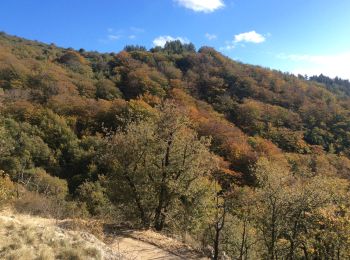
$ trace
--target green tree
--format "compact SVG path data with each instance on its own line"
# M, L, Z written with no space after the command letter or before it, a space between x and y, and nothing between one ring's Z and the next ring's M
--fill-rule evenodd
M110 176L112 183L121 179L125 182L139 213L140 220L145 227L151 224L158 230L162 230L166 224L167 217L171 215L172 207L188 200L191 196L193 191L200 186L202 181L215 168L215 161L208 149L211 140L207 138L198 138L195 131L191 129L189 120L173 102L167 102L160 108L156 117L152 119L129 123L125 129L109 137L106 141L107 160L114 166L114 170Z
M122 94L121 92L113 82L109 80L101 80L96 83L96 98L106 99L107 100L111 100L115 98L119 98L123 95Z
M334 236L335 229L339 228L339 235L344 237L343 232L338 223L343 223L347 225L346 218L342 212L341 205L343 205L348 185L346 181L335 178L322 175L309 175L299 176L291 174L289 168L280 163L272 163L262 157L256 164L255 171L258 182L258 188L254 199L256 210L253 217L263 240L266 250L265 259L324 259L335 257L337 250L340 255L344 253L349 243L344 240L340 243L340 237L334 237L333 242L327 241L326 237ZM329 251L323 251L326 246L330 246ZM318 250L321 250L316 254L314 252Z
M261 233L266 250L266 259L272 259L270 260L278 259L281 257L283 249L279 243L284 231L285 223L285 216L288 211L288 199L289 195L286 191L288 184L292 181L292 177L283 165L273 164L263 157L255 164L255 172L259 188L256 194L256 224Z
M110 203L107 196L106 192L107 192L106 188L101 185L99 181L95 182L85 182L79 186L77 190L78 198L80 201L85 202L90 213L91 214L96 216L97 215L102 215L102 214L107 212L110 207Z

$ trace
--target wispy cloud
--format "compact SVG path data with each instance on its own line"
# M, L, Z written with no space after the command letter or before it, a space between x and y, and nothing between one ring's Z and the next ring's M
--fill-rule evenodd
M183 43L189 43L189 40L183 37L173 37L168 35L166 36L160 36L154 39L153 41L153 45L156 46L165 47L163 46L167 43L165 42L169 42L173 41L178 40Z
M123 36L114 34L110 34L106 37L110 40L113 41L114 41L119 39Z
M316 75L323 74L332 77L336 77L336 76L347 79L350 79L350 51L326 55L293 54L286 54L282 53L277 55L277 58L291 61L294 68L291 72L295 74L299 74Z
M221 8L225 6L223 0L174 0L175 2L179 4L179 5L192 10L196 12L200 12L209 13Z
M107 28L107 34L104 38L97 40L100 42L106 44L117 41L123 38L126 39L133 40L137 38L137 36L145 32L146 31L142 28L134 27L130 27L126 29L118 29L118 30L111 27L109 28Z
M265 41L266 39L264 36L258 33L253 30L253 31L242 33L238 34L234 36L234 42L237 43L241 42L256 43L261 43Z
M208 40L213 40L217 39L217 35L208 33L206 33L205 36Z
M145 29L136 27L131 26L133 27L130 27L130 31L134 32L135 33L144 33L145 31Z
M233 41L225 41L225 45L221 47L218 48L222 51L229 51L235 49L237 44Z

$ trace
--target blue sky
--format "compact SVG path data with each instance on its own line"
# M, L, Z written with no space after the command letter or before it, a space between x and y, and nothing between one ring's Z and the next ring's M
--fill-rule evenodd
M161 45L167 40L176 39L193 42L197 48L204 45L214 47L229 57L243 62L295 73L310 74L323 73L332 77L337 76L350 79L350 0L178 0L28 0L2 0L0 4L0 30L15 35L48 43L53 43L63 47L83 48L87 50L97 50L103 52L119 52L126 44L138 44L151 48L156 44Z

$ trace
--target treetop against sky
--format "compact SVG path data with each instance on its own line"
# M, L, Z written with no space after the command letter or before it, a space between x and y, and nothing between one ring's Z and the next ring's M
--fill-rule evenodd
M152 1L144 0L118 0L89 1L77 0L45 1L5 0L1 2L0 30L19 36L67 47L80 48L105 52L119 52L126 44L139 44L147 47L162 46L168 41L177 39L183 42L192 42L198 47L205 45L214 47L229 57L245 62L290 72L313 75L322 73L332 77L350 78L350 48L350 15L350 2L345 0L328 1L324 0L291 0L287 1L269 0L156 0Z

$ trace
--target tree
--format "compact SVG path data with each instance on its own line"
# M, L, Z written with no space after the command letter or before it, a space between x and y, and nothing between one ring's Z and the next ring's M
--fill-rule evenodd
M139 217L144 226L153 225L156 230L162 230L166 224L167 218L174 212L173 207L182 207L185 201L189 202L193 191L200 187L205 188L200 184L215 167L215 161L209 150L210 138L198 138L197 133L191 129L189 120L173 102L165 102L159 109L158 114L152 119L129 123L124 130L120 130L115 134L106 139L106 159L113 165L114 169L110 174L110 178L113 183L121 179L126 184L134 202L139 213ZM118 186L123 185L119 182Z
M170 54L181 54L184 52L195 52L195 47L192 43L186 44L188 43L183 43L179 40L175 40L173 41L169 41L165 43L163 50L169 53Z
M124 51L130 52L137 51L141 51L145 52L147 51L146 47L139 45L127 45L124 47Z
M87 208L91 214L96 216L97 215L102 216L102 214L107 212L110 207L110 204L108 199L106 195L106 188L102 187L102 186L99 181L95 182L88 182L86 181L78 187L77 192L79 200L86 203Z
M121 92L113 82L109 80L101 80L96 83L96 95L95 93L96 98L106 99L107 100L111 100L115 98L119 98L123 95L122 94Z
M256 207L257 207L256 218L256 224L261 233L266 249L266 258L271 260L278 259L281 253L281 249L279 247L278 242L282 235L285 223L284 220L288 204L288 193L286 193L286 188L291 180L291 177L288 173L288 169L287 169L281 165L268 163L270 162L266 159L262 158L255 164L255 172L258 184L260 188L257 192Z
M4 127L0 125L0 157L2 158L10 155L11 152L14 148L14 141L11 137L8 132ZM3 124L3 119L0 118L0 124Z
M33 100L38 102L41 103L47 103L49 99L53 96L58 94L59 93L58 82L53 76L45 72L39 72L39 73L32 75L28 78L28 84L30 84L31 88L31 96Z
M335 257L336 252L343 254L349 246L348 241L344 240L340 244L340 237L346 237L342 231L341 224L348 225L346 218L341 210L348 186L347 182L333 177L327 177L323 175L306 175L302 176L292 175L288 168L279 163L272 163L262 157L256 164L255 169L259 188L257 189L255 203L257 209L254 217L257 227L261 234L266 250L265 258L270 259L312 259L316 258L325 259L329 257ZM334 237L333 242L327 241L326 237L331 237L339 227L339 237ZM330 246L326 251L322 251L322 247L326 247Z
M224 192L222 191L218 191L217 189L214 199L214 207L213 222L210 228L214 230L210 230L211 235L213 242L213 254L212 258L215 260L218 260L221 254L221 242L222 238L221 238L224 227L225 227L227 215L227 203Z
M233 259L245 260L250 259L258 259L262 258L261 249L261 240L259 236L257 236L257 232L255 219L257 210L255 202L256 202L256 192L251 187L237 187L230 195L228 198L228 218L225 232L225 238L223 250Z

